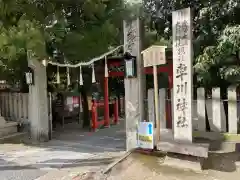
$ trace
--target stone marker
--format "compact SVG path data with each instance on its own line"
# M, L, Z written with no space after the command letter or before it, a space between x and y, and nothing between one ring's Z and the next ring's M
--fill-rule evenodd
M173 103L174 119L174 140L181 142L185 142L192 143L192 104L193 90L192 86L193 82L192 77L193 77L192 64L193 55L192 48L192 35L191 12L190 8L187 8L176 11L175 10L172 14L173 41L173 93L174 99Z
M173 97L173 117L174 121L173 130L173 138L169 137L169 133L164 131L161 132L161 139L163 140L158 143L157 148L158 150L185 155L186 162L190 161L189 160L188 155L192 156L205 158L209 156L208 155L209 144L201 144L193 143L193 119L192 115L193 109L192 110L193 96L193 90L192 86L193 82L192 77L193 76L192 69L192 59L193 55L192 48L192 36L191 13L190 8L186 8L178 11L174 11L172 15L173 31ZM198 163L195 167L200 167L198 157L193 163ZM179 164L178 156L176 156L176 163ZM171 158L169 164L171 164L174 160L174 158ZM183 160L181 163L185 163ZM163 137L167 135L168 137ZM167 159L165 161L167 164Z

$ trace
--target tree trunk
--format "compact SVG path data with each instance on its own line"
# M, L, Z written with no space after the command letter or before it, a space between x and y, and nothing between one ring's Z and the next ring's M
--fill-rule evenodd
M83 99L83 105L82 103L83 107L83 128L90 127L90 121L89 110L87 95L86 91L84 87L82 87L81 89L80 87L80 92Z

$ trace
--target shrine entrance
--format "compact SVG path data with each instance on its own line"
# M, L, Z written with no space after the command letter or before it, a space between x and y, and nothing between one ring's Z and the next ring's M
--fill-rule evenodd
M48 81L53 81L53 84L58 87L64 86L65 91L61 91L61 90L49 92L51 99L49 104L52 106L52 121L57 121L57 128L53 127L52 139L64 140L68 140L76 142L90 146L108 147L114 149L113 147L119 147L119 150L125 149L125 141L126 141L124 120L123 116L124 94L124 76L112 75L112 73L122 70L114 70L112 66L109 66L113 59L121 59L121 63L124 59L117 57L110 57L113 52L118 54L118 50L121 50L122 45L114 50L106 53L86 63L81 63L76 65L62 64L54 62L48 62L47 68L48 76ZM88 113L88 124L84 124L83 120L85 113ZM85 88L86 98L84 98L81 92L81 88ZM88 112L84 111L84 103L88 103ZM51 132L53 122L49 127Z
M157 70L158 78L158 83L159 89L163 88L166 89L166 97L164 97L165 101L166 113L165 115L166 117L166 128L172 129L172 105L171 105L173 81L173 73L172 54L172 50L170 49L166 49L166 55L167 63L164 65L158 66ZM107 62L109 73L109 77L114 78L118 78L120 83L121 89L123 89L120 100L124 99L124 70L124 58L122 57L110 57ZM148 67L144 68L144 73L146 80L146 90L153 89L153 68L151 67ZM124 117L125 117L124 111L125 107L124 108L125 102L124 104L125 99L123 102L120 106L119 110ZM148 111L145 111L145 120L149 121L150 119L149 115L148 114L149 109L147 108L147 104L145 104L145 109ZM145 96L146 98L147 96L147 90Z
M81 111L81 106L82 102L86 103L87 102L90 112L86 112L82 113L90 115L88 119L89 127L93 132L103 127L106 129L113 129L112 127L117 127L121 120L119 117L121 114L128 119L128 123L136 127L135 121L143 120L147 120L147 118L140 117L139 114L144 114L139 106L139 102L143 106L141 98L146 97L146 92L142 96L140 92L147 87L141 89L138 85L141 81L139 77L143 74L148 76L146 77L150 79L153 72L152 68L145 68L143 73L138 73L137 77L131 78L125 78L125 71L124 73L125 62L122 51L129 52L136 57L139 66L141 59L136 52L128 50L122 45L86 62L81 62L77 64L69 64L64 61L61 63L53 61L48 61L45 66L51 66L55 67L55 74L54 78L58 85L61 78L60 75L60 69L64 69L65 73L64 81L69 87L71 81L75 81L78 86L83 87L85 83L89 83L91 90L87 90L86 95L91 97L85 99L82 97L75 101L72 97L70 101L68 97L63 101L67 103L68 108L72 109L73 107ZM36 120L37 123L32 128L36 135L36 139L39 139L43 134L46 138L46 132L48 131L52 132L52 128L44 121L46 128L43 128L40 116ZM163 73L167 74L167 86L170 90L172 86L172 64L171 59L168 59L168 63L157 68L158 73ZM124 97L128 103L133 105L134 111L127 113L131 116L124 116L124 111L130 109L124 106ZM136 136L135 132L131 130L134 127L123 127L122 131L126 131L132 135L130 136ZM167 110L167 119L169 120L171 116L171 104L168 103L169 110ZM40 80L36 81L37 85L32 85L32 87L36 89L36 93L41 84ZM71 72L77 72L77 78L73 79ZM139 28L138 19L134 23L138 29ZM141 39L134 39L136 46ZM87 74L90 79L85 79L83 76ZM131 147L136 148L136 143L132 143ZM78 113L76 118L83 119ZM110 57L114 55L118 54L118 57ZM171 121L167 125L171 128ZM102 110L102 115L100 115L100 107ZM134 48L139 51L140 47ZM124 36L129 35L124 32ZM37 70L35 76L38 77ZM129 94L125 95L125 90ZM171 99L170 94L168 99ZM138 67L137 70L142 69ZM123 40L127 43L126 39ZM41 103L42 106L45 103ZM77 106L78 102L80 106ZM130 139L136 139L135 137ZM124 136L126 137L127 132ZM44 129L44 132L41 131ZM125 117L122 121L124 121Z

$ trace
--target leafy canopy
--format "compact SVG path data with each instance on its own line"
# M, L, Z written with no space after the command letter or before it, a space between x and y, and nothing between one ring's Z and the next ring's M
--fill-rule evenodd
M194 50L195 60L195 67L198 83L205 86L218 86L222 84L226 85L226 83L238 83L239 71L239 62L240 58L237 55L239 51L239 39L240 31L239 33L240 15L240 0L218 0L214 1L204 0L144 0L145 11L150 14L149 27L152 29L157 31L157 35L166 39L171 39L172 33L172 11L188 7L192 7L193 17Z

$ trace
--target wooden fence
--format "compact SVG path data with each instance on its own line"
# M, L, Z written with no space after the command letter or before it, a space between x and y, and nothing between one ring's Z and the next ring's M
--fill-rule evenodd
M220 88L212 88L212 99L205 99L205 92L204 88L197 88L197 99L193 101L193 126L194 130L201 131L206 131L207 123L208 122L210 127L210 131L219 132L227 132L236 134L239 130L238 128L240 112L240 104L238 101L236 88L231 86L228 90L228 99L222 100L220 97ZM7 120L8 120L26 123L28 122L28 93L18 93L0 92L0 105L1 115ZM159 89L159 108L161 128L167 128L169 121L172 121L173 113L171 110L171 104L172 100L167 98L166 89ZM146 109L147 115L146 119L150 121L154 121L154 93L153 89L148 89L148 96L146 104ZM121 104L124 104L123 99L121 99ZM227 110L223 107L225 103ZM119 111L124 112L124 110L122 109Z
M6 120L11 121L15 121L25 123L29 122L28 121L28 93L21 93L1 92L0 95L0 104L1 116L5 117Z
M12 92L14 93L8 92L0 92L0 115L4 117L5 117L6 120L10 121L14 121L24 123L28 123L28 93L18 93ZM124 99L122 96L120 99L120 115L124 114ZM89 106L91 106L91 100L89 103ZM50 96L50 94L48 94L48 99ZM48 106L50 107L49 103ZM48 112L51 113L51 112L52 111Z
M229 87L227 91L228 95L228 99L222 100L220 94L220 88L212 88L212 98L206 99L205 96L205 92L204 88L197 88L197 99L193 101L193 129L197 131L201 131L203 132L207 131L207 121L210 127L210 131L215 132L226 132L236 134L239 132L238 126L239 122L240 104L237 97L237 92L235 87ZM172 107L172 99L167 99L166 89L159 89L159 101L160 125L162 129L170 128L167 125L171 120L170 125L172 122L173 112L171 111ZM154 106L154 92L153 88L148 90L147 107L147 111L148 113L147 120L154 122L155 117Z

